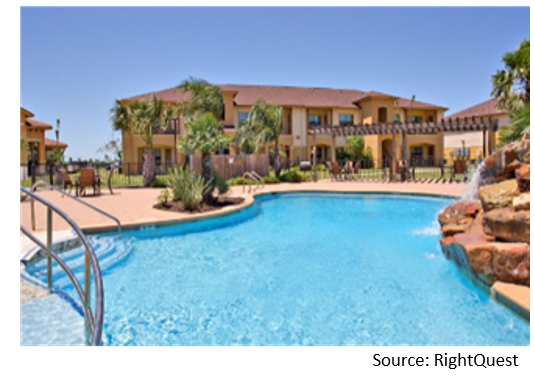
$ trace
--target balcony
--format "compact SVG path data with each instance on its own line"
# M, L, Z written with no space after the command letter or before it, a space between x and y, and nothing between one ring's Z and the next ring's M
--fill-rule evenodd
M178 128L177 128L169 126L167 127L159 127L153 128L153 134L156 135L174 135L176 131L177 136L178 135L180 134Z

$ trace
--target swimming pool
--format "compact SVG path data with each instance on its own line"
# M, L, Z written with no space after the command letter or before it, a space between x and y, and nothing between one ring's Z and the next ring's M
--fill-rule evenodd
M308 193L257 196L251 207L230 216L187 224L125 232L122 238L107 234L91 237L102 266L105 291L105 338L108 345L528 345L530 341L530 326L476 288L440 253L437 214L450 203L451 199L394 195L360 195ZM37 262L27 266L27 273L44 280L43 262ZM55 286L69 292L70 286L58 271L54 277ZM81 250L75 249L63 254L73 264L81 261Z

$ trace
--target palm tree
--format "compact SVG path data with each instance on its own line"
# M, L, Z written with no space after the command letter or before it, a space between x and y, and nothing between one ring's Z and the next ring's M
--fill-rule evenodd
M203 113L210 112L216 119L220 121L223 119L224 105L224 101L222 91L220 87L211 84L205 80L189 77L189 79L182 82L177 88L178 89L185 92L191 92L191 97L185 114L193 115L197 113Z
M211 183L213 176L213 172L211 160L211 153L215 152L222 147L228 144L228 139L225 135L220 122L215 118L213 114L208 111L197 116L192 120L186 123L186 131L184 136L179 142L179 147L183 150L190 153L196 151L200 152L201 158L201 173L203 181L211 186L205 189L203 195L203 200L208 203L212 201L213 185Z
M275 176L278 177L281 169L280 162L279 139L283 129L282 119L283 113L282 107L268 104L262 100L258 100L253 106L250 113L248 121L242 128L245 131L244 136L250 136L254 137L256 147L261 147L274 142L274 148L273 152L274 156L274 168Z
M22 135L20 138L20 151L23 152L27 145L27 141L26 140Z
M505 65L505 70L500 70L492 77L493 87L491 95L494 97L501 97L497 105L498 109L507 109L513 112L523 107L523 105L530 103L530 40L524 40L516 51L512 52L507 52L502 59Z
M507 143L520 140L525 134L529 132L530 128L530 104L526 104L523 108L512 112L510 112L510 126L509 126L499 131L499 137L500 145L503 145Z
M132 133L141 136L145 144L143 151L143 184L145 187L150 186L155 179L156 175L156 166L153 148L153 138L154 130L167 125L175 112L173 107L164 105L163 101L153 96L150 100L133 100L129 104L124 105L117 101L111 111L111 119L114 129L126 133Z

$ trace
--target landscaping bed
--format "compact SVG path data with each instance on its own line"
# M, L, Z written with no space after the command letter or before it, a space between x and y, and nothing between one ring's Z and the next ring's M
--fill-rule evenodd
M238 197L217 197L212 204L206 204L202 203L197 210L193 211L186 209L181 201L173 201L171 200L164 204L159 203L154 205L153 204L153 208L160 210L176 212L194 214L207 212L219 210L225 207L229 206L238 205L244 201L244 198Z

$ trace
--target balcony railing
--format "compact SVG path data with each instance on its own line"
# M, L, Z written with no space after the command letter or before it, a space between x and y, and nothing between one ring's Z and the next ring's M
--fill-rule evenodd
M171 126L167 127L161 127L153 128L153 134L156 135L174 135L176 131L176 134L180 134L178 128L170 127Z

